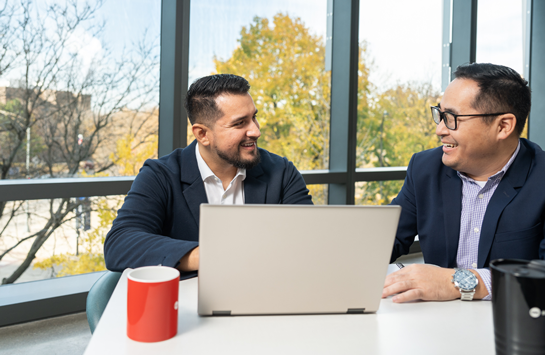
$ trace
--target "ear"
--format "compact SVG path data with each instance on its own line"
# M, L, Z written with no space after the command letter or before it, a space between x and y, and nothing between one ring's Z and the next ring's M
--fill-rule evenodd
M192 127L192 131L199 144L203 146L207 146L210 145L209 134L210 136L210 128L204 125L205 124L195 123Z
M516 126L517 120L516 118L513 114L510 113L499 116L498 127L498 138L501 139L506 139L512 135L516 130Z

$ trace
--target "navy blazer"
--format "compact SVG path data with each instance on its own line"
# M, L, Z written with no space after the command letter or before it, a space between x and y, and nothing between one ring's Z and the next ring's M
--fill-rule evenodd
M404 185L401 191L391 204L403 206L391 260L408 253L410 246L418 234L425 262L443 267L455 268L460 231L462 192L462 182L456 171L442 164L442 147L414 154L409 164ZM490 200L483 221L478 249L478 268L488 267L490 261L498 258L545 259L544 221L545 215L545 154L539 146L525 139L520 139L520 151L498 186Z
M177 150L159 159L147 160L135 180L105 240L104 253L107 269L114 271L121 271L128 267L132 268L159 264L174 267L185 254L198 246L200 204L208 202L206 193L197 162L195 152L196 140L186 148ZM253 168L248 170L244 184L245 204L312 204L312 200L303 178L290 161L260 148L261 162ZM182 276L188 277L196 275L195 271ZM244 218L241 217L241 229L244 229Z

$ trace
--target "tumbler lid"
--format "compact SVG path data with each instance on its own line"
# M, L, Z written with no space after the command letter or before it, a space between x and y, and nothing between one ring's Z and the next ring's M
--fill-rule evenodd
M535 260L531 261L515 259L498 259L491 262L490 265L491 268L501 272L510 274L516 277L530 278L545 279L545 261L541 260Z

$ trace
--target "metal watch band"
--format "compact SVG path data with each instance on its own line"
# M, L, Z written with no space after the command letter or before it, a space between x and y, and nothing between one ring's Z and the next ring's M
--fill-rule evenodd
M463 290L460 289L461 299L463 301L472 301L476 291L475 289L467 291Z

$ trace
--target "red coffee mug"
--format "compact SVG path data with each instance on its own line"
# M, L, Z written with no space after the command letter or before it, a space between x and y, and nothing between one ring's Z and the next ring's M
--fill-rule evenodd
M157 342L167 340L177 335L178 315L178 301L179 279L180 275L178 270L174 268L161 266L150 266L134 269L128 273L128 287L127 310L128 317L127 328L127 334L130 339L141 342Z

